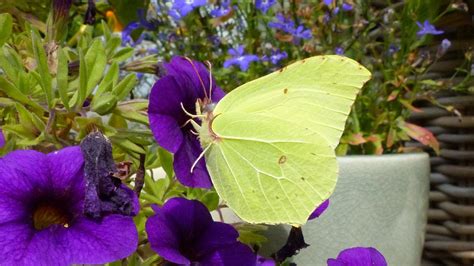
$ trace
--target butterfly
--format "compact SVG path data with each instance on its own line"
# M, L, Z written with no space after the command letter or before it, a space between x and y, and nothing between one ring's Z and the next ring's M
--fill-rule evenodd
M201 104L201 123L197 129L207 168L217 193L240 218L249 223L284 224L301 225L305 223L314 209L331 195L335 188L338 175L338 166L336 160L335 149L343 132L351 107L364 83L370 79L371 73L364 67L352 59L336 55L326 55L308 58L294 63L275 72L247 83L233 90L213 106L208 106L205 102Z

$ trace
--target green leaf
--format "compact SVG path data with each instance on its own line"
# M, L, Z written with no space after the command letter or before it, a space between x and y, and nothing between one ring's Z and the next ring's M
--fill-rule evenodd
M135 74L131 73L121 80L113 90L113 92L117 97L117 99L121 100L125 98L130 92L134 87L138 81Z
M50 73L48 64L47 59L46 52L43 47L41 38L36 30L32 28L31 33L32 45L37 65L37 71L39 75L34 77L39 77L38 83L39 82L46 98L47 102L49 108L52 108L53 93L52 88L52 78Z
M100 39L95 39L90 47L87 52L84 58L85 65L87 72L87 93L86 97L91 93L93 89L98 83L102 77L104 71L107 63L105 52L105 50Z
M173 164L173 158L172 154L160 147L157 148L158 152L160 161L163 169L166 173L168 177L172 177L174 175Z
M25 95L19 90L9 81L4 77L0 75L0 91L2 91L6 93L9 97L21 103L29 105L36 109L43 110L43 108L37 103L29 98Z
M115 62L119 63L122 62L131 57L132 57L135 51L134 49L130 47L126 47L121 49L114 54L111 60L113 61L111 62Z
M13 21L11 15L7 13L4 13L0 14L0 47L2 47L7 40L8 40L10 36L12 31L12 27Z
M109 93L105 93L99 96L98 100L94 100L92 104L92 110L96 112L101 115L104 115L109 113L116 107L117 103L117 97L113 94Z
M56 79L57 79L57 89L62 102L66 109L70 111L68 92L68 63L67 56L65 52L61 47L58 52L58 67Z
M98 97L103 93L108 91L112 91L113 85L117 83L119 76L119 68L118 64L114 62L110 67L107 72L107 73L104 77L100 83L96 92L95 91L94 99Z

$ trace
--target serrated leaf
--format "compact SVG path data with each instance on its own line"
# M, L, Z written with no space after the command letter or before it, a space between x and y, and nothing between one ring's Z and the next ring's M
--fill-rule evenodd
M0 14L0 46L1 48L4 44L10 37L12 30L13 21L11 15L7 13L2 13L4 14Z

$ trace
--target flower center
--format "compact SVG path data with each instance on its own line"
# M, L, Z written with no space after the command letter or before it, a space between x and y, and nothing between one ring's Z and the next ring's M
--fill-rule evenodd
M41 204L36 207L33 213L33 225L36 230L41 230L46 228L52 225L57 224L61 225L67 228L69 225L69 218L66 212L60 208L50 204Z

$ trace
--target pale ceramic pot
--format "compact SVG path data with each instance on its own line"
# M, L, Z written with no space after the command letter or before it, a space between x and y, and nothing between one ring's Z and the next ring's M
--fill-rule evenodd
M340 176L334 193L331 197L329 207L320 217L308 222L303 228L305 241L312 246L302 250L298 255L293 257L293 261L299 266L326 265L327 258L336 258L340 251L347 248L356 246L375 247L384 255L389 265L398 265L411 266L420 265L427 217L429 185L429 158L427 154L422 153L374 156L353 156L339 157ZM269 240L261 250L264 254L268 255L279 249L286 241L288 234L289 226L274 226L266 233Z

